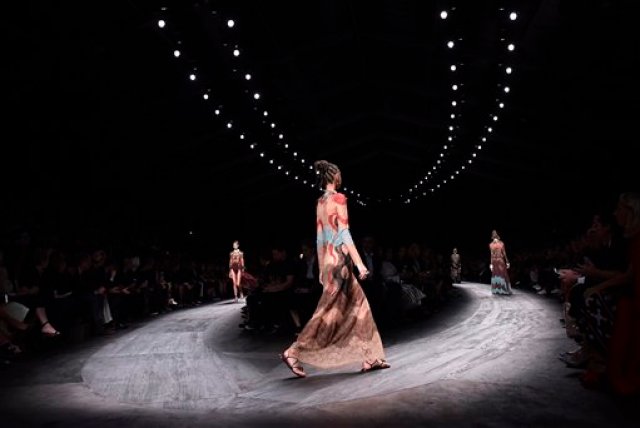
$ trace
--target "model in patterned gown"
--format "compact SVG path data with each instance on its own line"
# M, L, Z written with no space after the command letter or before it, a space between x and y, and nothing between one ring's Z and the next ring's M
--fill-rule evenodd
M391 367L386 361L381 339L372 315L367 299L353 272L353 264L357 266L360 279L364 279L369 273L363 263L350 235L349 229L346 197L337 191L341 184L341 175L337 166L325 161L316 161L315 166L320 186L324 189L324 193L317 202L317 249L320 274L320 281L323 286L323 292L313 316L303 329L294 343L281 354L281 360L299 377L306 376L301 361L320 368L333 368L356 362L362 363L362 372Z
M508 273L508 269L510 266L506 253L504 244L496 230L492 230L492 241L489 245L490 251L491 288L492 293L495 294L510 295L512 292Z

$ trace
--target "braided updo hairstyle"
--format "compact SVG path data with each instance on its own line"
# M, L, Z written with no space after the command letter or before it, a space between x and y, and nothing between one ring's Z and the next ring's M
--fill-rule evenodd
M317 179L317 183L323 190L327 184L331 183L335 184L335 188L339 188L341 184L341 174L340 170L337 165L331 163L325 160L319 160L314 162L314 168L316 172Z

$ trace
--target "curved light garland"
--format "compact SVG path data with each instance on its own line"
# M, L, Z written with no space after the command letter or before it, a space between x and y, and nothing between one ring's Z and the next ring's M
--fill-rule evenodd
M258 108L264 101L264 95L259 90L252 88L248 88L248 93L252 93L253 102L255 103L255 110L260 112L260 120L265 126L268 122L268 130L273 137L277 138L276 143L282 147L284 153L287 153L292 161L300 164L303 169L307 169L313 174L313 167L312 163L308 161L306 157L302 155L299 149L295 149L288 143L284 132L280 131L280 127L273 118L270 108ZM354 196L358 205L367 206L365 201L371 198L362 195L361 193L351 188L343 187L343 191ZM244 67L244 72L238 74L243 74L242 81L246 84L254 79L254 74L250 72L250 67ZM237 59L241 57L242 50L236 41L232 45L232 56ZM229 33L236 27L237 20L228 18L224 26ZM273 130L278 129L278 131Z
M411 186L405 194L400 195L401 201L407 204L414 200L419 198L421 193L425 197L428 193L420 190L424 186L428 186L436 180L436 176L447 162L450 156L451 150L456 144L458 137L455 132L460 128L458 124L462 116L461 107L465 101L463 97L459 95L464 84L459 77L460 71L460 67L464 65L458 61L453 60L448 68L452 76L449 86L452 94L449 104L451 111L449 115L450 121L447 127L448 132L447 139L442 145L437 159L418 181ZM447 51L458 52L459 45L464 40L460 37L451 39L443 43ZM440 12L440 18L446 21L457 8L453 7L449 10L444 10Z
M489 138L495 123L499 121L498 112L505 108L504 97L511 92L511 87L506 83L498 85L502 95L496 99L496 111L489 114L489 125L484 126L484 132L469 157L463 160L456 169L445 177L435 178L443 169L457 138L456 131L460 126L456 124L461 118L460 104L464 103L464 99L453 96L451 100L450 124L448 126L449 133L436 161L420 180L398 197L385 199L389 202L399 200L405 203L410 203L439 189L462 173L474 160ZM284 175L315 189L315 178L303 178L308 174L313 174L313 167L298 151L293 149L288 142L284 142L285 136L266 108L258 109L262 123L268 124L270 135L278 139L277 144L284 148L282 152L287 154L305 173L294 173L295 167L285 166L285 162L276 160L276 156L269 153L257 142L248 143L247 133L237 129L236 122L230 118L224 118L223 105L219 105L214 111L215 118L226 121L226 128L231 132L236 132L239 139L247 142L250 149ZM359 205L366 206L370 197L362 197L360 193L352 189L344 188L345 192L355 196ZM258 90L249 91L256 106L264 100L264 95ZM180 50L181 41L174 41L175 47L172 52L174 58L179 59L185 57ZM463 84L455 77L450 85L452 94L458 93ZM237 44L233 44L230 54L237 59L242 57L243 51ZM455 51L462 39L446 41L445 45L447 49ZM157 21L157 25L160 30L165 30L169 25L168 18L164 16ZM446 20L457 8L453 7L448 10L441 11L439 15L442 20ZM454 61L448 68L454 76L459 72L459 68L462 64ZM516 48L515 43L504 43L505 52L512 55ZM200 82L197 73L197 69L193 68L187 77L193 82ZM500 64L506 76L513 74L513 66ZM201 91L204 101L213 102L208 88ZM227 19L225 27L229 30L234 30L237 20ZM246 68L242 78L244 82L250 82L254 77ZM507 16L510 21L514 21L519 17L516 11L510 11ZM428 186L428 192L420 189ZM161 8L162 12L166 12L166 8ZM498 10L504 13L504 7Z
M478 142L474 145L473 150L467 158L461 161L458 167L444 177L437 180L431 180L428 191L415 192L409 197L403 200L406 203L410 203L422 196L426 196L440 189L449 182L454 180L473 163L477 157L479 152L484 148L483 144L487 142L494 130L494 126L499 120L499 112L505 108L504 98L511 92L511 88L506 80L504 84L500 83L498 85L500 95L496 98L495 111L488 114L488 124L483 127L483 133L480 137ZM511 57L516 48L515 44L511 42L507 42L503 37L500 41L504 44L504 52ZM498 65L505 74L505 79L512 75L514 70L510 60L507 65L501 63ZM518 17L517 11L510 11L506 17L511 21L515 21ZM440 14L441 19L447 19L455 7L448 11L442 11ZM427 174L424 181L420 180L419 184L427 185L427 178L431 174ZM506 13L504 8L499 8L499 13ZM451 44L446 44L450 48L455 48L455 43ZM452 65L450 71L455 72L457 68ZM451 105L456 106L455 100ZM414 185L414 189L418 189L418 186Z
M215 106L212 111L213 117L223 123L226 129L247 145L250 150L254 152L256 156L271 166L279 173L305 185L315 188L315 178L306 178L306 175L287 165L282 160L278 160L278 156L269 151L254 139L248 137L249 133L242 130L235 118L227 115L223 104L216 102L211 93L212 92L202 80L198 74L197 67L189 67L187 77L192 83L200 85L200 91L203 101ZM171 50L171 55L178 60L186 61L185 56L181 50L182 43L180 40L172 41L173 46ZM165 16L157 20L157 25L160 30L165 30L171 27L167 17ZM166 8L161 8L162 12L166 12ZM260 98L259 94L256 99Z

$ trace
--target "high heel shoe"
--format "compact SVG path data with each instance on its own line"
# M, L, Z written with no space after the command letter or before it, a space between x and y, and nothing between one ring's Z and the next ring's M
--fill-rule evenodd
M45 321L47 322L41 324L41 334L47 337L57 337L61 335L61 333L57 330L55 328L53 332L47 332L43 331L43 330L46 325L50 325L53 329L53 327L49 321Z

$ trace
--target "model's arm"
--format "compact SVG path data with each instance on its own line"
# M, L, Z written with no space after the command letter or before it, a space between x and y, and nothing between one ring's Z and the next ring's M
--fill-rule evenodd
M326 240L325 238L323 224L319 214L319 208L317 208L316 233L317 238L316 243L316 249L317 259L319 270L319 282L324 286L323 269Z
M343 194L335 194L332 200L336 203L337 211L338 241L336 242L343 244L343 248L345 248L356 265L362 279L364 277L369 273L363 262L355 246L349 230L348 214L346 198Z
M240 266L240 270L243 271L244 271L245 265L244 259L244 255L241 251L240 256L240 260L239 262Z
M507 266L508 269L510 266L506 252L506 249L504 244L503 242L502 249L502 254L505 262Z
M490 260L489 267L491 272L493 272L493 266L492 262L493 258L493 253L491 247L491 243L489 246L490 256Z

